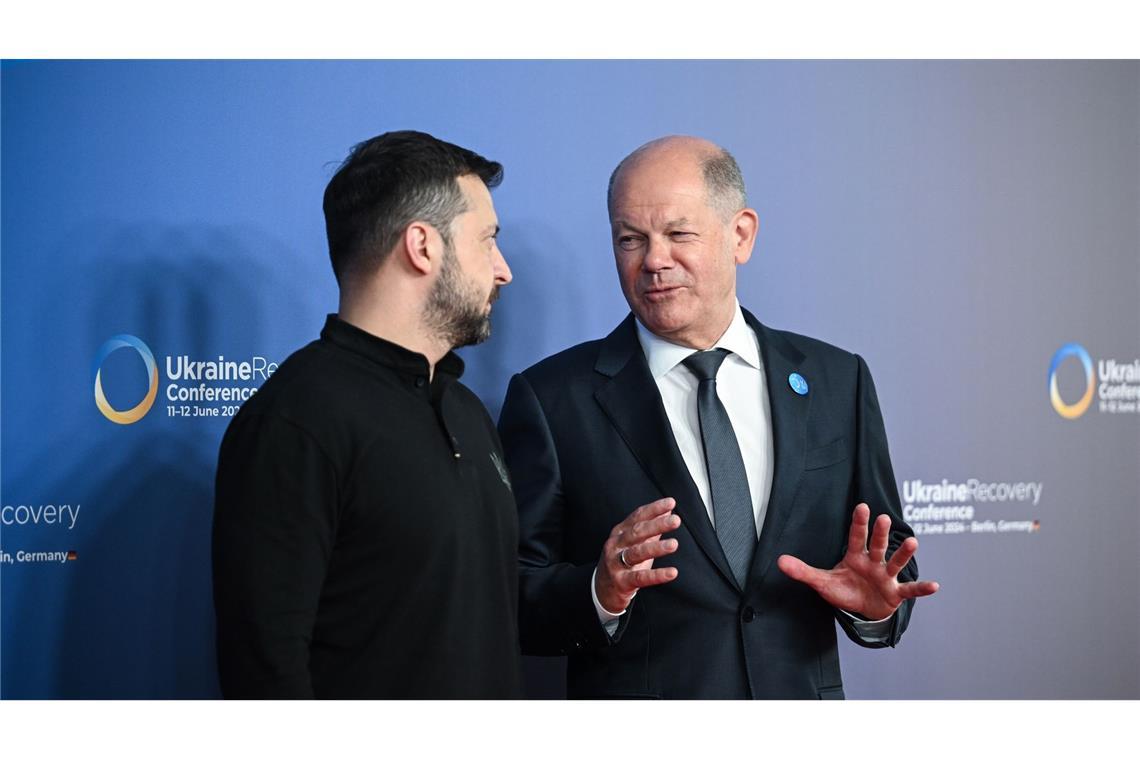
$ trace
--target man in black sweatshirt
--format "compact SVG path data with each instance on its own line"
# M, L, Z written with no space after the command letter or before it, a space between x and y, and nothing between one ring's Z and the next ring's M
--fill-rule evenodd
M502 165L420 132L388 132L356 146L327 186L324 203L330 255L340 290L339 313L329 316L319 338L289 357L234 418L222 442L218 465L213 536L213 575L219 667L223 695L242 698L511 698L521 696L517 611L517 517L496 431L479 399L458 381L464 364L451 350L489 337L491 304L512 275L496 244L498 225L489 190L501 181Z

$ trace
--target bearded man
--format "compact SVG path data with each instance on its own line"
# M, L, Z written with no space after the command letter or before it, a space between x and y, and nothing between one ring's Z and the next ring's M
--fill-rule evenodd
M324 206L330 256L340 291L338 313L328 317L319 339L291 355L233 419L220 446L213 531L213 577L219 672L224 696L244 698L509 698L521 695L517 613L517 518L497 433L480 400L458 381L464 364L451 350L489 337L491 304L512 275L497 245L498 222L489 191L501 181L502 165L422 132L386 132L355 147L325 189Z

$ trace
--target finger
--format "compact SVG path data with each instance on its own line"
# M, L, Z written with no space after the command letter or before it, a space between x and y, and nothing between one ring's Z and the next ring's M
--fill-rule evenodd
M641 506L634 510L618 526L626 530L630 529L639 522L643 522L654 518L672 511L675 507L675 500L671 497L667 497Z
M622 535L619 542L624 546L631 546L641 542L653 539L661 534L675 530L681 525L680 516L670 513L662 515L651 520L639 523Z
M871 538L869 552L871 560L876 563L880 563L884 561L885 554L888 544L891 521L889 516L881 513L875 521Z
M867 531L870 515L870 508L864 503L860 503L855 508L849 533L848 552L852 554L861 554L866 551Z
M678 547L678 542L674 539L647 541L628 548L624 549L626 560L630 565L636 565L650 559L655 559L673 553Z
M906 599L932 595L940 589L940 583L933 581L916 581L902 584L899 585L897 590L900 597Z
M888 561L886 569L889 577L896 577L907 564L916 552L918 547L918 540L913 537L909 537L901 544Z
M807 584L818 592L826 580L826 573L805 563L792 555L782 555L777 558L777 565L781 571L794 580Z
M629 571L628 581L633 588L644 588L659 585L670 582L676 578L678 574L677 568L671 567Z

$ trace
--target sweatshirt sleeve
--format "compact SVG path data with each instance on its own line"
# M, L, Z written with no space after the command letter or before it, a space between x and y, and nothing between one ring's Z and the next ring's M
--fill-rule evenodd
M309 652L320 596L336 533L337 509L336 475L332 463L311 435L285 419L270 415L246 415L238 414L223 440L217 470L212 554L214 599L217 618L217 651L221 689L226 698L312 698L314 694L309 667Z

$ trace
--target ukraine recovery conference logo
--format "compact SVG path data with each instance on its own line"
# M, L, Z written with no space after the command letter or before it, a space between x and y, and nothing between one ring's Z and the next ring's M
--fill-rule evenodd
M113 422L123 425L132 424L140 420L151 408L156 398L158 389L158 371L156 362L152 353L146 344L136 337L128 334L121 334L112 337L103 344L97 353L93 364L94 392L96 405L102 414ZM120 411L113 408L105 396L102 385L101 376L102 365L111 353L122 348L133 348L143 360L148 374L148 389L143 399L134 407L125 411Z
M1090 355L1079 343L1068 343L1060 348L1053 356L1048 373L1048 383L1051 402L1056 412L1061 416L1067 419L1076 419L1086 412L1092 402L1094 393L1094 378L1093 365ZM1070 356L1078 359L1081 363L1085 374L1086 386L1083 395L1074 404L1068 404L1062 399L1058 389L1057 376L1057 370L1064 360Z

